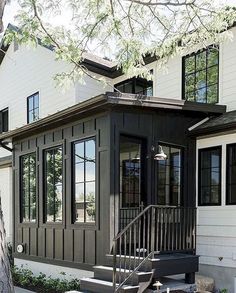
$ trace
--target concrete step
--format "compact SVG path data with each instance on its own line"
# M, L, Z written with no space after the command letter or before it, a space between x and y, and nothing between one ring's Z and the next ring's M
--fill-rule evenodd
M80 289L82 292L101 293L114 293L113 287L113 283L111 282L106 281L93 278L84 278L82 279L81 280ZM118 291L120 292L133 293L137 293L139 289L139 286L125 285Z
M94 269L94 278L107 281L112 281L113 275L113 267L105 266L95 266ZM134 273L134 274L126 284L137 285L140 283L149 282L151 277L152 277L152 272L146 272L138 271ZM118 273L120 271L121 273L121 281L124 281L127 276L133 271L122 269L118 271L117 271L117 281L119 280L119 275Z

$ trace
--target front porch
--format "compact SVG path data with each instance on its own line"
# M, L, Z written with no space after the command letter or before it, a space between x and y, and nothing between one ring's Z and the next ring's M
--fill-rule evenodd
M198 258L195 254L196 212L196 208L172 207L150 205L140 213L113 239L112 253L106 256L106 266L94 266L94 278L81 279L81 289L87 292L143 292L155 280L160 280L160 278L173 275L185 274L185 282L192 285L195 281L195 274L198 270Z

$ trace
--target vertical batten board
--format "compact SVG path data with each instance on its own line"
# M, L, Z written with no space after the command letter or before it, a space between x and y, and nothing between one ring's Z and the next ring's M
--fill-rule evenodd
M37 228L33 227L31 227L30 230L30 254L34 256L37 256L38 244L38 236L37 238L38 233Z
M75 237L74 238L74 261L77 263L83 263L84 261L84 256L83 258L84 252L84 230L80 229L75 229L74 232Z
M45 228L39 228L38 231L38 256L42 258L44 258L46 253L45 252L46 243L45 234Z
M72 229L65 229L64 232L64 260L69 261L73 261L73 250L74 234Z
M85 257L85 263L93 265L97 264L96 263L96 231L92 230L85 230L85 253L84 251Z
M52 228L47 228L46 231L46 258L53 259L54 257L55 246L54 235L54 229Z
M23 230L23 242L25 245L25 252L28 256L30 253L30 228L28 227L24 227Z
M63 258L63 243L64 239L63 235L64 231L63 229L55 229L54 234L55 232L55 259L60 260L64 259Z

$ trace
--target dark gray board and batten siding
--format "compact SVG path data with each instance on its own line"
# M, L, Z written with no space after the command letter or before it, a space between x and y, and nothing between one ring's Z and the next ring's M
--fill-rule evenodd
M26 253L20 254L15 252L14 256L32 260L65 266L76 267L82 269L92 269L93 265L106 263L105 255L110 252L113 237L118 231L119 205L119 140L121 134L141 138L146 142L147 156L149 156L151 147L154 142L161 142L181 146L184 150L183 194L182 205L187 206L195 206L195 141L188 136L188 128L206 117L206 113L188 111L160 109L153 110L146 108L121 106L115 105L109 112L84 119L77 118L77 122L73 124L68 124L56 129L43 132L36 136L21 140L14 140L14 161L15 199L15 237L14 244L26 243ZM72 223L71 182L72 169L71 158L71 145L73 141L93 136L96 136L97 148L97 208L96 225L81 225ZM55 145L63 144L64 158L64 179L64 220L62 224L43 224L43 150ZM39 187L38 192L38 200L37 223L33 224L20 223L19 211L20 207L20 188L19 184L20 178L20 157L37 149ZM147 157L146 164L146 180L144 193L146 204L156 204L154 161Z
M56 264L87 269L91 269L93 265L104 262L105 253L109 253L109 227L108 223L109 215L109 156L109 113L102 116L93 117L82 120L72 125L67 125L59 129L48 131L21 141L14 141L14 166L13 170L15 183L14 198L15 227L14 244L15 257ZM72 204L71 200L72 184L72 159L71 161L72 142L89 137L96 137L96 154L97 158L96 183L96 200L97 207L96 224L72 224ZM64 157L63 180L63 223L43 223L43 152L45 149L62 144ZM39 183L37 194L37 219L36 223L20 223L20 157L25 154L30 153L36 151L37 155L37 179ZM25 243L25 253L20 254L16 252L16 244Z

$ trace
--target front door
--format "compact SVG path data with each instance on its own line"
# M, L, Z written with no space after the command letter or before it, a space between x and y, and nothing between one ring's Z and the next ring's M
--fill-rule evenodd
M120 230L121 230L138 215L144 204L145 196L145 141L141 139L122 135L120 138L120 156L119 160L120 168Z

